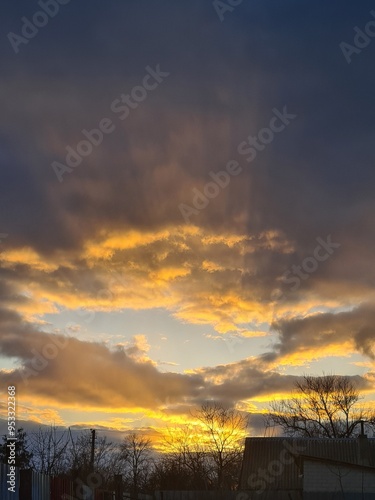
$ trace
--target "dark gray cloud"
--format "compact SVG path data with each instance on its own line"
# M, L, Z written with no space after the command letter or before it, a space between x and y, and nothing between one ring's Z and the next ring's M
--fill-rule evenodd
M83 406L100 406L107 407L110 400L113 408L137 406L150 408L166 401L174 402L186 397L193 398L199 394L204 379L198 375L182 375L170 373L160 373L149 360L138 361L122 348L111 351L103 344L83 342L71 337L47 333L24 321L16 314L3 309L0 314L0 353L5 356L17 359L22 365L18 368L0 373L0 377L4 383L12 384L16 383L20 396L27 394L42 397L51 402L70 405L79 400Z
M282 5L274 1L242 4L221 23L210 2L193 1L183 5L167 1L161 6L148 1L139 3L70 2L16 57L6 45L3 52L2 121L4 181L1 188L1 224L12 234L13 242L23 242L49 250L77 245L99 225L152 226L182 222L177 206L179 202L188 202L190 188L206 180L209 171L219 169L230 159L237 156L236 147L249 134L254 134L267 124L273 107L285 105L299 117L295 124L268 146L252 165L245 165L242 181L233 185L198 217L197 224L224 227L241 211L249 212L249 231L278 227L297 242L300 253L306 252L315 236L329 232L347 234L366 223L374 180L371 164L374 72L370 63L374 48L370 45L349 67L339 48L339 41L352 39L354 25L367 23L372 5L367 1L358 6L318 2L303 6L294 0ZM53 159L63 159L65 145L79 143L82 127L95 127L100 119L108 114L110 103L123 91L127 92L142 78L145 66L159 64L172 75L123 124L119 122L117 131L60 186L49 165ZM38 6L28 2L6 3L3 32L19 29L21 15L31 16ZM366 234L366 242L372 242L373 234Z
M272 325L279 335L279 339L275 347L274 353L269 353L264 356L265 360L277 359L277 357L284 356L293 353L300 352L303 356L303 352L312 349L321 350L323 353L324 348L331 345L340 345L350 341L353 345L353 348L371 359L375 359L374 353L375 337L374 333L375 313L375 305L371 303L356 307L349 311L334 313L319 313L310 315L306 317L297 317L290 320L281 320Z

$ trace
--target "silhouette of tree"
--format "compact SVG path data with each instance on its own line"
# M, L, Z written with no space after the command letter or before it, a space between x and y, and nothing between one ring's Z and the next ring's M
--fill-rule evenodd
M201 438L197 432L196 426L187 423L185 426L170 428L168 433L164 439L165 452L162 463L164 472L173 471L173 474L179 473L180 481L183 481L185 489L194 490L206 490L212 488L214 464L211 457L205 448Z
M16 433L15 450L16 457L15 458L15 466L24 469L28 469L33 467L31 461L33 456L30 448L28 440L27 435L23 428L19 428ZM7 464L8 462L9 451L7 437L5 434L3 437L3 442L0 446L0 462Z
M309 437L342 438L356 437L360 432L360 422L366 422L370 425L375 422L375 417L374 413L359 406L360 394L351 378L345 376L329 375L317 376L304 376L303 380L296 383L296 390L290 399L272 402L266 420L269 425L276 425L281 427L286 435L292 436Z
M218 403L212 402L200 406L202 407L192 415L202 424L204 436L204 442L207 452L214 462L217 488L220 489L229 489L234 488L238 478L242 460L245 432L248 425L248 416L243 413L231 408L226 407Z
M70 433L70 440L69 447L67 451L67 470L69 475L74 479L79 479L85 482L92 472L90 460L91 456L91 442L92 436L89 430L82 431L75 439ZM113 459L116 454L117 446L108 440L106 436L97 436L95 443L94 464L94 473L101 478L99 482L108 480L116 473L113 467Z
M136 498L138 498L138 493L144 489L145 489L150 471L153 463L152 456L152 447L150 439L146 438L141 435L136 433L132 433L124 438L124 439L120 446L120 449L123 461L125 465L124 472L125 482L131 490L132 495Z
M67 453L69 445L69 437L67 431L60 431L55 425L48 428L39 427L38 431L30 434L30 444L33 456L32 459L32 465L34 470L41 473L52 475L58 475L66 472L67 466Z

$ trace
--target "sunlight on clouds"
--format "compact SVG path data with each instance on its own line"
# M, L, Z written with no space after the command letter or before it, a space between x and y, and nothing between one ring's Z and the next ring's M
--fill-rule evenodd
M311 362L324 358L333 357L349 357L353 354L354 348L353 342L349 340L344 342L333 342L327 345L321 346L314 348L300 348L295 352L280 357L275 364L275 367L280 366L304 366Z
M20 420L28 420L33 422L42 424L47 425L64 425L65 423L59 413L56 409L39 407L34 405L32 406L28 405L18 404L17 407L17 418ZM18 396L18 400L20 399Z
M150 245L154 243L173 239L176 234L180 234L180 239L184 239L185 237L198 235L200 232L199 228L195 226L185 226L178 229L178 233L176 233L176 228L172 228L154 232L144 232L135 230L131 230L107 234L103 229L99 234L96 240L91 240L86 243L83 253L83 257L90 261L94 261L102 259L110 259L116 252L124 250L129 250ZM186 245L181 244L181 249L188 249Z
M269 335L269 332L264 331L250 330L244 330L246 329L240 330L240 332L242 337L251 338L260 337L264 337Z
M56 302L52 300L45 297L45 293L37 291L38 292L30 294L30 300L24 302L24 303L15 305L15 309L20 313L21 313L26 321L30 321L41 324L45 323L42 318L44 314L55 314L59 312L59 308L56 306Z
M147 354L151 347L148 341L146 336L142 334L137 334L139 335L134 335L130 341L123 343L116 344L115 348L116 347L120 348L124 347L127 355L131 358L141 363L150 363L155 366L158 364L152 360Z
M234 332L244 333L248 330L242 326L250 322L262 322L267 321L267 318L271 319L269 316L270 312L268 306L254 302L241 300L240 296L236 297L232 292L226 296L218 290L217 295L214 295L207 290L207 294L197 295L194 302L182 304L174 315L177 318L188 323L213 325L217 332L223 334Z
M240 401L237 403L235 408L239 411L246 412L250 414L258 411L258 407L250 400L246 400L244 401Z
M204 260L202 264L202 268L204 271L213 272L221 271L225 271L225 267L219 265L214 262L210 261Z
M0 155L6 167L2 179L2 224L0 236L0 354L0 394L5 402L8 383L17 385L18 417L32 422L109 428L122 433L136 426L158 443L172 428L177 436L186 423L192 426L192 441L204 436L189 412L204 402L217 401L242 411L263 413L270 399L287 397L302 373L331 369L355 377L367 398L375 386L375 288L373 212L375 175L372 163L371 104L373 66L369 49L356 73L350 72L338 53L339 35L350 28L357 6L338 10L332 2L305 2L309 14L278 2L249 2L234 14L225 6L223 30L215 13L216 6L243 2L154 2L145 10L140 2L110 2L103 8L83 9L77 0L68 36L58 36L64 24L46 29L31 51L27 47L21 70L8 52L0 85L4 141ZM120 115L113 99L136 93L147 69L159 83L170 73L167 83ZM10 2L4 14L15 27L19 26L18 2ZM113 122L105 134L102 117L105 113ZM268 138L271 129L286 132ZM0 410L5 417L5 403L0 403ZM367 67L369 78L362 78Z
M70 310L81 309L110 312L125 308L138 309L166 308L179 319L188 323L212 325L221 334L234 331L245 332L247 323L251 321L263 321L270 317L268 308L256 300L241 284L241 275L246 271L239 266L245 253L265 246L280 250L287 244L278 232L263 233L258 237L250 237L243 235L210 233L195 226L177 226L154 232L129 230L107 233L102 229L95 240L87 241L80 255L75 261L75 272L61 271L60 262L65 262L64 256L47 260L32 250L12 250L5 254L5 260L9 268L23 263L29 270L30 309L37 305L36 314L56 312L59 307ZM204 257L200 255L202 243L205 248Z
M280 231L270 230L250 236L229 233L219 234L194 226L184 225L152 231L127 230L114 232L99 231L96 239L87 241L74 260L68 255L60 254L47 259L30 249L9 250L1 257L11 272L10 282L20 294L20 281L17 275L17 266L24 265L23 275L27 278L27 293L24 300L14 304L14 308L27 318L42 318L43 314L61 311L106 312L120 311L126 308L135 310L163 308L180 321L193 325L210 325L221 335L235 334L244 337L258 337L267 335L266 325L275 322L280 318L286 320L294 318L299 314L307 318L324 306L325 311L344 306L338 300L332 299L324 301L308 289L299 294L298 301L291 303L261 299L263 283L249 273L249 268L254 264L243 257L257 253L271 255L293 252L293 246ZM334 347L323 348L285 356L280 365L304 366L309 361L328 355L346 355L349 348L345 343L339 348L337 341ZM64 263L70 259L75 267L61 267L60 262ZM243 280L245 275L250 283L244 287ZM202 255L202 243L205 250Z
M291 394L290 392L282 391L275 391L274 393L265 395L260 395L255 397L248 400L248 403L253 404L257 408L257 412L266 413L267 413L268 409L268 403L271 401L277 400L286 399L290 398ZM261 408L257 406L257 403L263 404L266 403L267 408Z
M358 361L349 363L355 366L371 369L374 369L375 367L375 363L371 361Z
M46 259L46 257L38 254L34 249L27 247L3 251L0 255L0 260L4 268L11 268L17 265L26 265L36 271L50 273L58 269L62 264L69 265L69 261L65 259L63 263L60 259L61 255L57 258Z
M312 316L318 312L325 312L329 311L336 312L344 307L343 300L337 299L323 299L314 293L308 290L298 295L298 301L291 303L282 300L273 302L269 308L269 313L266 317L267 321L274 322L278 321L280 318L287 319L292 319L296 317L302 317L304 318Z
M208 246L217 245L223 245L232 248L237 245L246 241L247 241L248 237L243 235L244 236L230 235L221 234L219 235L202 235L201 240L203 244Z
M39 256L33 249L29 248L23 248L21 249L4 251L0 256L0 261L1 259L3 267L11 267L18 264L26 264L35 270L40 271L51 272L57 269L58 265L46 262L46 260Z
M110 259L116 251L127 250L149 245L149 244L164 240L169 238L170 232L166 230L154 233L150 232L145 233L139 231L131 230L125 233L120 233L109 235L105 235L104 230L98 239L102 236L102 240L99 243L91 241L86 244L83 257L94 261L102 259Z
M188 276L191 272L189 269L183 268L166 268L168 269L163 269L155 273L150 273L150 277L157 283L162 282L166 282L175 280L175 279Z

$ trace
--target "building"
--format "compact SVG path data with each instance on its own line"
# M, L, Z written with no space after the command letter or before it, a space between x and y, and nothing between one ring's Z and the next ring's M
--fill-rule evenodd
M246 438L245 448L240 480L241 500L334 500L375 500L375 439L370 439L363 435L354 439L293 438Z

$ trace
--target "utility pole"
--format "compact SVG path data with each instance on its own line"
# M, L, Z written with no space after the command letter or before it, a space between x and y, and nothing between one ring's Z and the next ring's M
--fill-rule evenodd
M92 435L91 438L91 450L90 467L92 472L94 472L94 462L95 448L96 430L94 429L90 429Z
M123 490L122 475L116 475L114 476L115 484L115 499L118 500L123 500Z

